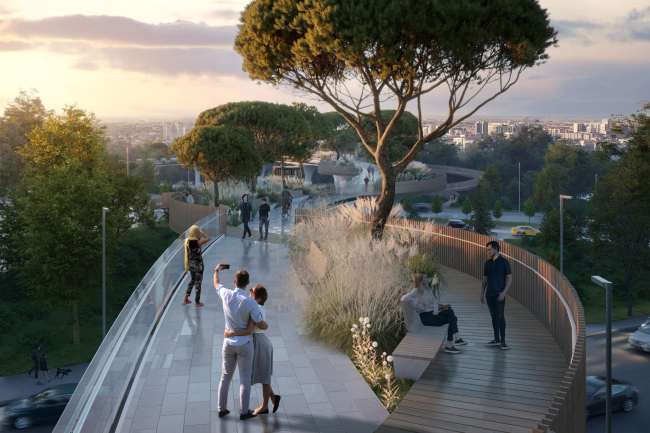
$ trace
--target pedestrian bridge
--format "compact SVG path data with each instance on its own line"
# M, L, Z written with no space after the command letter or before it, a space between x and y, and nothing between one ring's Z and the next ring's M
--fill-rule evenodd
M554 268L534 255L504 243L503 254L511 261L514 277L507 310L510 351L487 352L482 343L488 339L486 311L480 312L478 279L481 275L486 237L441 226L393 220L389 223L426 236L415 236L423 247L444 258L449 286L448 299L458 313L461 332L470 345L456 358L437 357L407 395L398 409L389 415L346 356L332 351L305 336L299 324L301 301L307 296L288 260L289 249L284 245L225 237L220 227L223 216L217 212L196 223L213 239L203 254L206 268L201 299L206 306L180 305L187 279L183 267L183 235L161 256L131 296L94 357L54 432L277 432L319 431L344 432L517 432L582 432L585 428L584 412L585 338L583 311L575 290ZM235 379L229 397L230 416L218 419L216 393L220 377L224 321L221 303L214 290L210 271L220 262L230 263L232 269L248 269L252 284L263 283L271 293L267 306L270 338L274 345L274 366L273 387L283 398L278 413L243 422L233 415L238 412L235 389L240 385ZM320 211L296 210L296 221L317 217ZM251 407L256 407L262 394L258 384L251 393ZM491 398L493 411L484 409Z

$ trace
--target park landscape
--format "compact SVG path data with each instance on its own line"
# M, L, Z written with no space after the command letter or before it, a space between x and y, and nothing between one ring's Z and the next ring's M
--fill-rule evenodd
M51 368L90 362L89 372L114 369L111 351L123 353L122 375L98 380L99 398L84 396L89 407L105 393L119 392L134 408L100 400L108 416L96 421L85 408L79 422L98 427L110 421L124 431L152 428L167 432L164 420L179 422L183 430L215 423L210 404L220 356L199 355L220 338L220 306L210 300L203 312L183 312L176 301L184 275L173 267L188 224L178 231L180 218L201 208L215 211L194 221L216 236L205 255L211 266L226 258L264 274L279 287L272 320L284 355L276 385L308 409L304 413L285 404L286 416L262 425L265 430L343 428L387 432L465 425L481 428L480 416L462 420L448 418L453 405L443 403L445 392L470 400L467 410L490 414L479 374L503 375L476 364L493 362L494 355L477 348L456 365L437 352L438 338L410 330L399 299L411 290L413 273L424 270L435 282L433 294L467 317L477 313L485 241L499 229L528 225L540 230L538 236L508 236L503 247L518 274L511 298L517 312L517 324L542 340L543 356L514 352L512 377L501 396L506 407L485 429L498 432L498 424L514 426L513 431L585 431L586 325L605 322L604 293L590 282L593 274L614 282L614 321L650 315L650 226L648 215L650 103L638 100L638 110L615 116L606 136L590 150L555 136L537 120L525 119L517 132L489 134L466 148L458 148L450 134L516 87L520 78L550 62L560 37L548 13L538 2L424 2L421 11L399 2L282 2L255 0L241 11L233 46L250 81L292 90L293 101L282 103L237 98L203 107L189 130L166 143L149 141L134 147L135 157L106 138L107 128L95 114L73 101L55 111L34 91L19 91L0 117L1 178L0 237L0 339L0 375L25 374L28 354L37 344L46 348ZM283 182L301 199L268 243L239 240L241 223L237 211L241 195L268 199L277 214ZM470 187L455 191L452 175L440 165L482 173ZM164 413L164 398L183 389L188 402L182 412ZM399 376L397 362L422 358L426 369L413 377ZM436 112L445 112L436 125L424 127L423 103L428 98L439 104ZM102 264L106 258L107 338L102 337ZM129 333L127 315L144 320L152 328L150 342L142 331ZM70 431L73 407L71 403L54 431ZM182 190L194 187L196 203L176 205ZM184 180L185 171L198 171L204 183L197 187ZM532 349L536 342L513 330L515 344ZM460 320L474 338L487 339L482 328ZM467 230L442 227L462 213ZM416 185L445 177L439 189L418 190ZM200 424L190 422L193 407L208 409ZM308 164L339 173L306 175ZM171 392L175 370L189 382ZM409 341L436 348L428 359ZM370 165L378 171L370 186L363 179ZM182 168L163 169L159 162L169 157ZM143 385L131 388L122 382L127 374ZM423 415L423 400L441 408ZM351 397L349 406L335 400L338 392ZM462 375L474 369L473 384L463 383ZM362 382L372 394L344 384ZM158 416L142 415L140 407L158 410ZM525 373L529 364L548 375ZM203 329L210 336L208 346L198 336ZM204 293L211 290L211 276L203 281ZM173 329L183 323L191 337ZM408 182L419 192L404 195ZM297 176L284 173L297 166ZM119 339L120 331L135 340ZM446 17L432 24L430 16ZM283 271L268 270L268 262Z

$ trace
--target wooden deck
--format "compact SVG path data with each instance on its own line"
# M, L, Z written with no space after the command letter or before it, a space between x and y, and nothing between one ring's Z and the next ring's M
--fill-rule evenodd
M510 349L506 351L497 346L486 346L493 337L490 315L486 305L480 303L480 280L446 267L445 274L449 287L442 295L442 302L451 304L457 316L460 336L470 344L459 348L463 353L454 355L440 351L397 408L376 431L380 433L425 432L468 432L483 433L490 432L529 433L538 426L553 401L568 364L555 341L540 321L520 304L508 296L506 300L506 340Z

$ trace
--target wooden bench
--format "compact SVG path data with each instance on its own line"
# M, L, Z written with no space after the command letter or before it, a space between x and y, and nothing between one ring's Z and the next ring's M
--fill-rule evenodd
M405 323L408 332L397 347L392 353L395 376L398 378L408 378L414 380L418 380L431 362L436 356L446 338L448 325L447 324L436 327L422 325L419 315L415 311L413 304L406 295L402 297L401 305Z

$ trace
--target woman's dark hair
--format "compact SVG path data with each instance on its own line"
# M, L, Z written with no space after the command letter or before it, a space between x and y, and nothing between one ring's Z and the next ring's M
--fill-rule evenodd
M248 197L248 194L243 194L242 196L242 200L246 197Z
M499 243L496 241L491 241L486 244L486 247L491 247L497 251L498 253L500 250Z
M268 295L267 291L264 287L260 285L256 285L250 290L253 294L254 299L256 300L259 305L264 305L267 299L268 299Z
M188 243L190 249L193 250L197 249L199 246L199 241L195 239L190 239Z

